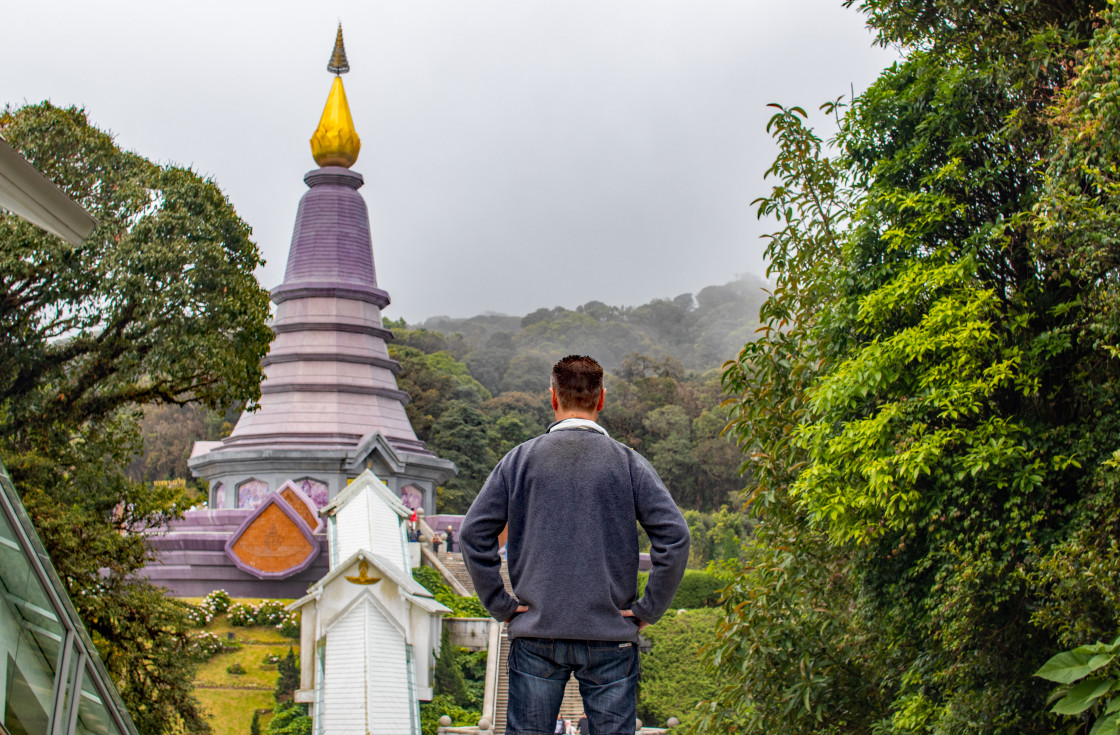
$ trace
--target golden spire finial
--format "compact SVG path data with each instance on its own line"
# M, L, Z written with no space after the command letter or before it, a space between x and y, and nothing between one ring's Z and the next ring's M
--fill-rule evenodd
M341 22L340 21L338 28L334 49L329 63L327 69L330 72L340 75L349 71L349 67L344 46Z
M348 168L356 162L360 149L360 139L354 127L340 75L350 70L346 57L340 23L332 56L327 69L336 74L318 127L310 140L313 156L316 162L321 166L340 166Z

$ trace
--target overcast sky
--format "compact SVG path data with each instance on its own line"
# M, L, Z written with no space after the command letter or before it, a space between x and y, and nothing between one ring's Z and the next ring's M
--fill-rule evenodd
M521 315L541 306L577 306L591 300L632 306L763 271L761 234L771 223L757 223L750 201L769 190L762 177L776 150L764 129L770 101L816 108L821 102L865 88L894 57L873 44L862 15L834 0L378 0L359 2L67 2L8 3L0 29L0 102L18 106L43 100L85 107L95 125L114 132L120 145L154 160L187 165L216 180L249 225L268 263L257 275L269 289L281 282L304 173L315 167L307 141L317 125L332 79L325 69L341 19L351 71L343 77L362 149L354 170L364 174L379 285L393 296L385 315L414 322L435 315L471 316L488 310Z

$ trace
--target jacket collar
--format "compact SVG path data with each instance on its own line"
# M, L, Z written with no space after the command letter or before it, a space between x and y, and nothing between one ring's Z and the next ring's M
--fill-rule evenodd
M608 432L601 426L595 422L590 420L577 418L569 418L550 424L547 430L548 433L559 430L565 430L578 429L595 431L609 437Z

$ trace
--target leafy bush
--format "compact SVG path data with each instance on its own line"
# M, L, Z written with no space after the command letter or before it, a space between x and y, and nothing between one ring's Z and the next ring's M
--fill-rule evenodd
M226 672L232 675L244 675L246 672L245 668L238 662L234 662L234 663L226 667Z
M706 669L706 657L701 654L701 649L715 638L720 611L713 609L697 609L675 613L671 611L657 624L644 629L643 635L653 643L652 650L642 655L642 679L639 691L638 712L644 723L664 725L669 717L676 717L685 724L695 717L696 706L700 701L713 697L719 689L716 678Z
M208 632L202 632L192 636L192 646L195 656L199 660L205 660L210 658L217 654L235 651L239 649L240 645L231 641L224 641L215 634Z
M686 570L684 577L671 604L673 609L693 609L718 606L720 598L720 590L725 586L723 581L714 573L709 570Z
M450 596L443 599L437 596L437 600L448 607L452 610L451 617L485 618L490 617L489 613L476 596L463 597L452 594Z
M204 597L201 606L208 610L211 616L221 614L227 612L232 602L230 595L224 589L219 589L213 591Z
M200 604L196 605L184 602L179 603L185 608L188 619L196 627L204 627L210 623L215 616L226 612L230 605L231 599L228 593L223 590L215 590L204 597Z
M412 570L413 579L434 595L441 591L450 591L439 572L431 567L425 566L421 566Z
M750 518L744 513L733 510L724 504L718 511L704 512L689 509L681 511L687 523L692 541L690 546L689 567L702 568L709 562L741 558L742 543L753 535L753 527Z
M205 608L185 602L180 602L185 611L187 618L194 627L206 627L211 621L213 616Z
M264 656L262 660L262 666L273 666L277 665L281 661L281 657L275 654L268 653Z
M255 613L254 617L257 625L264 626L277 626L281 624L285 613L284 604L276 600L265 600L255 607Z
M274 718L270 721L265 735L312 735L312 720L307 714L306 705L288 702L278 704L274 711Z
M253 605L243 603L233 603L228 610L228 620L232 626L251 626L256 624L256 611Z
M1120 735L1120 700L1113 695L1120 689L1120 672L1115 664L1120 653L1120 636L1110 644L1100 643L1086 645L1055 655L1034 674L1039 677L1060 684L1049 697L1050 702L1056 701L1052 710L1053 714L1082 717L1090 710L1097 718L1090 735Z
M300 633L300 619L298 613L285 610L285 605L277 600L266 600L256 605L242 602L236 602L228 605L228 619L231 625L244 627L257 625L275 627L283 636L291 638L298 638Z
M686 570L679 587L670 604L669 610L688 609L710 608L719 606L720 590L726 585L710 567L708 570ZM638 594L639 598L643 595L648 578L648 573L640 572L638 583Z
M457 662L462 673L468 697L468 708L476 708L481 709L484 698L486 669L488 652L484 650L471 652L462 647L457 653Z
M476 596L463 597L456 594L444 581L438 571L430 567L421 566L413 570L413 578L432 593L436 600L452 610L451 617L491 617Z
M435 695L430 703L420 703L420 712L422 735L436 735L438 727L438 720L443 715L448 715L452 720L453 727L475 726L482 715L479 711L462 708L454 703L452 699L446 695Z
M300 635L300 614L296 612L283 611L281 614L281 622L275 626L282 636L292 638L298 638Z

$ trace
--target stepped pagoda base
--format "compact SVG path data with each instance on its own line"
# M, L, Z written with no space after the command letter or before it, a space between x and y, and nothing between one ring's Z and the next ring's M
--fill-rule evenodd
M166 587L175 597L202 597L217 589L223 589L235 598L297 598L306 593L307 588L328 571L327 538L321 534L315 538L321 550L313 562L302 571L286 579L261 579L242 570L233 564L225 552L225 545L254 511L232 509L228 510L189 510L181 520L173 522L166 534L152 537L149 541L158 554L160 563L145 568L142 573L154 583Z

